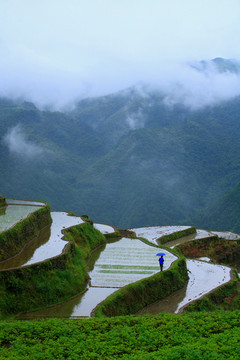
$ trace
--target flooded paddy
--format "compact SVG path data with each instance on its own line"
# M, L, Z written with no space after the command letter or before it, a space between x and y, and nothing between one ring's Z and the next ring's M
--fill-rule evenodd
M144 278L152 275L159 271L158 257L156 255L159 251L163 251L166 253L164 265L164 270L168 269L177 258L175 255L162 249L150 246L137 239L122 238L121 240L113 243L107 244L105 250L101 253L99 258L94 265L94 269L90 272L91 282L91 286L112 287L121 287Z
M72 226L77 225L84 223L84 221L79 217L75 216L71 216L65 212L51 212L52 224L48 226L40 231L38 236L28 243L25 246L19 254L12 258L4 261L0 263L0 270L7 269L20 266L33 264L37 262L43 261L50 258L61 254L64 247L67 243L63 238L62 230ZM21 205L11 205L17 209ZM28 208L28 206L23 205L24 208ZM30 206L31 210L35 206Z
M40 231L38 236L29 242L23 247L22 251L15 256L11 258L4 261L0 262L0 270L4 270L23 266L25 264L33 257L33 255L37 248L38 248L44 244L49 240L50 236L51 229L51 225L49 225Z
M27 200L13 199L8 198L7 197L6 202L9 206L10 204L13 205L30 205L43 206L47 205L43 202Z
M146 227L129 229L135 232L137 237L142 237L146 239L156 245L158 245L157 240L159 238L163 236L171 234L176 232L185 230L191 228L191 226L155 226L151 227Z
M211 232L219 237L219 238L227 240L235 240L240 239L240 235L232 232L221 232L213 231Z
M20 221L24 219L33 212L39 209L42 206L30 205L8 205L7 207L3 209L0 213L0 232L2 232L10 228Z
M77 225L84 223L84 221L79 217L75 216L71 216L65 212L51 212L52 221L50 235L48 241L36 249L33 255L24 265L28 265L45 260L58 255L62 253L63 249L67 242L63 238L62 230L63 230L72 226Z
M203 261L193 260L187 259L187 266L189 273L189 280L185 298L178 305L176 312L177 313L187 304L202 297L214 289L230 281L231 279L231 268L226 266L207 263Z
M195 233L188 235L172 241L167 242L165 245L168 247L173 248L177 246L178 245L191 241L202 239L215 236L217 235L213 233L205 230L196 229L196 233Z
M32 317L30 316L45 317L57 316L64 317L89 317L93 309L108 296L121 287L159 272L158 258L156 255L161 249L148 245L137 239L123 238L115 242L109 243L101 249L96 250L95 254L93 253L94 262L89 264L90 269L89 274L91 278L88 289L85 293L61 304L30 313L21 316L21 318ZM166 254L164 266L164 270L170 267L172 263L178 258L171 253L164 250Z
M148 306L136 314L139 315L150 314L154 315L160 312L180 313L184 306L195 300L199 299L211 291L220 286L230 281L231 277L231 269L226 266L211 264L202 261L192 260L187 260L187 266L189 274L189 279L187 284L184 288L179 290L166 298Z
M94 228L98 230L104 234L114 233L116 230L111 226L103 224L98 223L94 223Z
M50 317L67 318L74 319L72 318L86 317L90 317L93 309L101 302L107 297L117 290L113 288L97 288L89 287L87 291L70 299L69 300L57 305L51 306L31 312L18 315L18 319L46 318Z
M113 241L93 252L89 267L90 280L87 291L63 303L33 312L21 315L21 318L38 317L66 317L70 318L81 317L90 317L93 309L103 300L119 288L159 272L159 266L157 253L162 251L166 253L164 265L164 271L178 258L170 252L147 244L138 239L123 238L117 241ZM190 302L200 298L217 287L224 284L230 280L231 269L225 266L209 264L204 261L194 260L187 260L187 267L189 271L189 280L187 286L166 298L147 307L136 315L161 313L166 312L179 313L184 306ZM80 217L72 216L64 212L51 212L53 221L51 227L43 229L40 236L34 240L32 244L28 244L19 256L0 264L0 269L32 264L60 254L66 244L61 230L84 222ZM161 227L152 227L132 229L137 235L145 238L155 244L157 239L167 233L179 231L188 228L184 226ZM204 237L218 235L202 230L197 230L197 233L174 241L170 244L174 247L179 241L184 242ZM95 228L105 234L115 232L114 227L102 224L94 224ZM33 209L34 205L29 207Z

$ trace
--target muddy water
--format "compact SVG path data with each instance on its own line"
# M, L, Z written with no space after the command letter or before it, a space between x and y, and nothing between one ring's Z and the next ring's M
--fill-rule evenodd
M175 313L178 307L178 304L183 301L183 300L186 296L187 284L183 288L177 291L171 295L169 296L144 308L135 315L141 316L139 315L148 315L146 314L155 315L161 313L161 312L166 313Z
M53 306L52 306L32 312L27 313L19 315L18 319L40 318L53 317L67 318L86 317L91 317L91 312L98 304L115 291L118 290L113 288L95 288L91 287L83 294L77 296L63 303Z

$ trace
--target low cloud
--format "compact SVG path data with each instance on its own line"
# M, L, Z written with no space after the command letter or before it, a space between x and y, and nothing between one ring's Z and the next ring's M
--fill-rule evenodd
M127 115L125 120L127 124L131 130L135 130L141 128L143 128L145 124L144 117L144 116L141 110L140 109L134 113L130 114Z
M18 125L13 127L7 132L3 138L3 142L7 147L10 153L19 156L23 158L31 159L43 153L43 151L41 147L28 140L25 135L21 126L22 125Z
M174 75L174 78L165 81L165 87L158 86L165 94L164 97L164 101L166 105L172 106L177 104L181 104L186 106L193 110L197 110L206 106L214 105L222 101L226 101L240 95L240 74L231 72L229 71L221 72L215 67L210 64L205 70L193 68L186 65L180 67ZM158 88L157 83L156 86Z
M239 75L227 73L217 73L214 68L202 69L192 68L185 63L195 60L207 60L218 57L240 59L240 49L239 45L240 27L239 17L240 7L239 0L220 1L216 0L207 1L175 0L170 1L142 0L103 1L65 0L40 1L22 0L0 1L0 96L14 98L23 98L34 103L40 108L63 110L72 106L78 99L109 94L142 83L147 84L164 93L165 103L170 106L180 103L195 109L240 95Z

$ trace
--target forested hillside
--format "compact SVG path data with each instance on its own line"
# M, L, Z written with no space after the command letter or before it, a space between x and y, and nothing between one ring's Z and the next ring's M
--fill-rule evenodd
M240 168L240 144L239 140L240 126L240 97L199 109L192 110L185 106L177 104L169 106L162 93L155 91L148 91L144 87L130 89L107 96L81 100L72 111L60 112L39 110L30 102L0 99L0 132L1 136L0 149L0 193L6 197L48 200L54 210L71 210L78 214L85 213L99 222L111 223L119 227L133 227L147 225L168 225L194 221L203 228L240 231L238 202L229 199L237 199L233 190L236 186L239 194Z

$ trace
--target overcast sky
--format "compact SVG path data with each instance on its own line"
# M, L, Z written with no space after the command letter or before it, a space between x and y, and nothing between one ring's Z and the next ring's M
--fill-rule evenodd
M190 91L193 82L195 88L212 83L209 79L207 84L196 75L191 81L191 74L182 68L182 64L194 60L211 59L219 57L240 59L240 0L38 0L0 0L0 96L23 96L39 105L54 103L58 107L75 99L92 95L107 94L127 87L142 81L167 87L175 81L181 82L185 80ZM240 92L239 79L231 78L230 84L227 83L230 93ZM213 78L215 88L222 84L221 80Z

